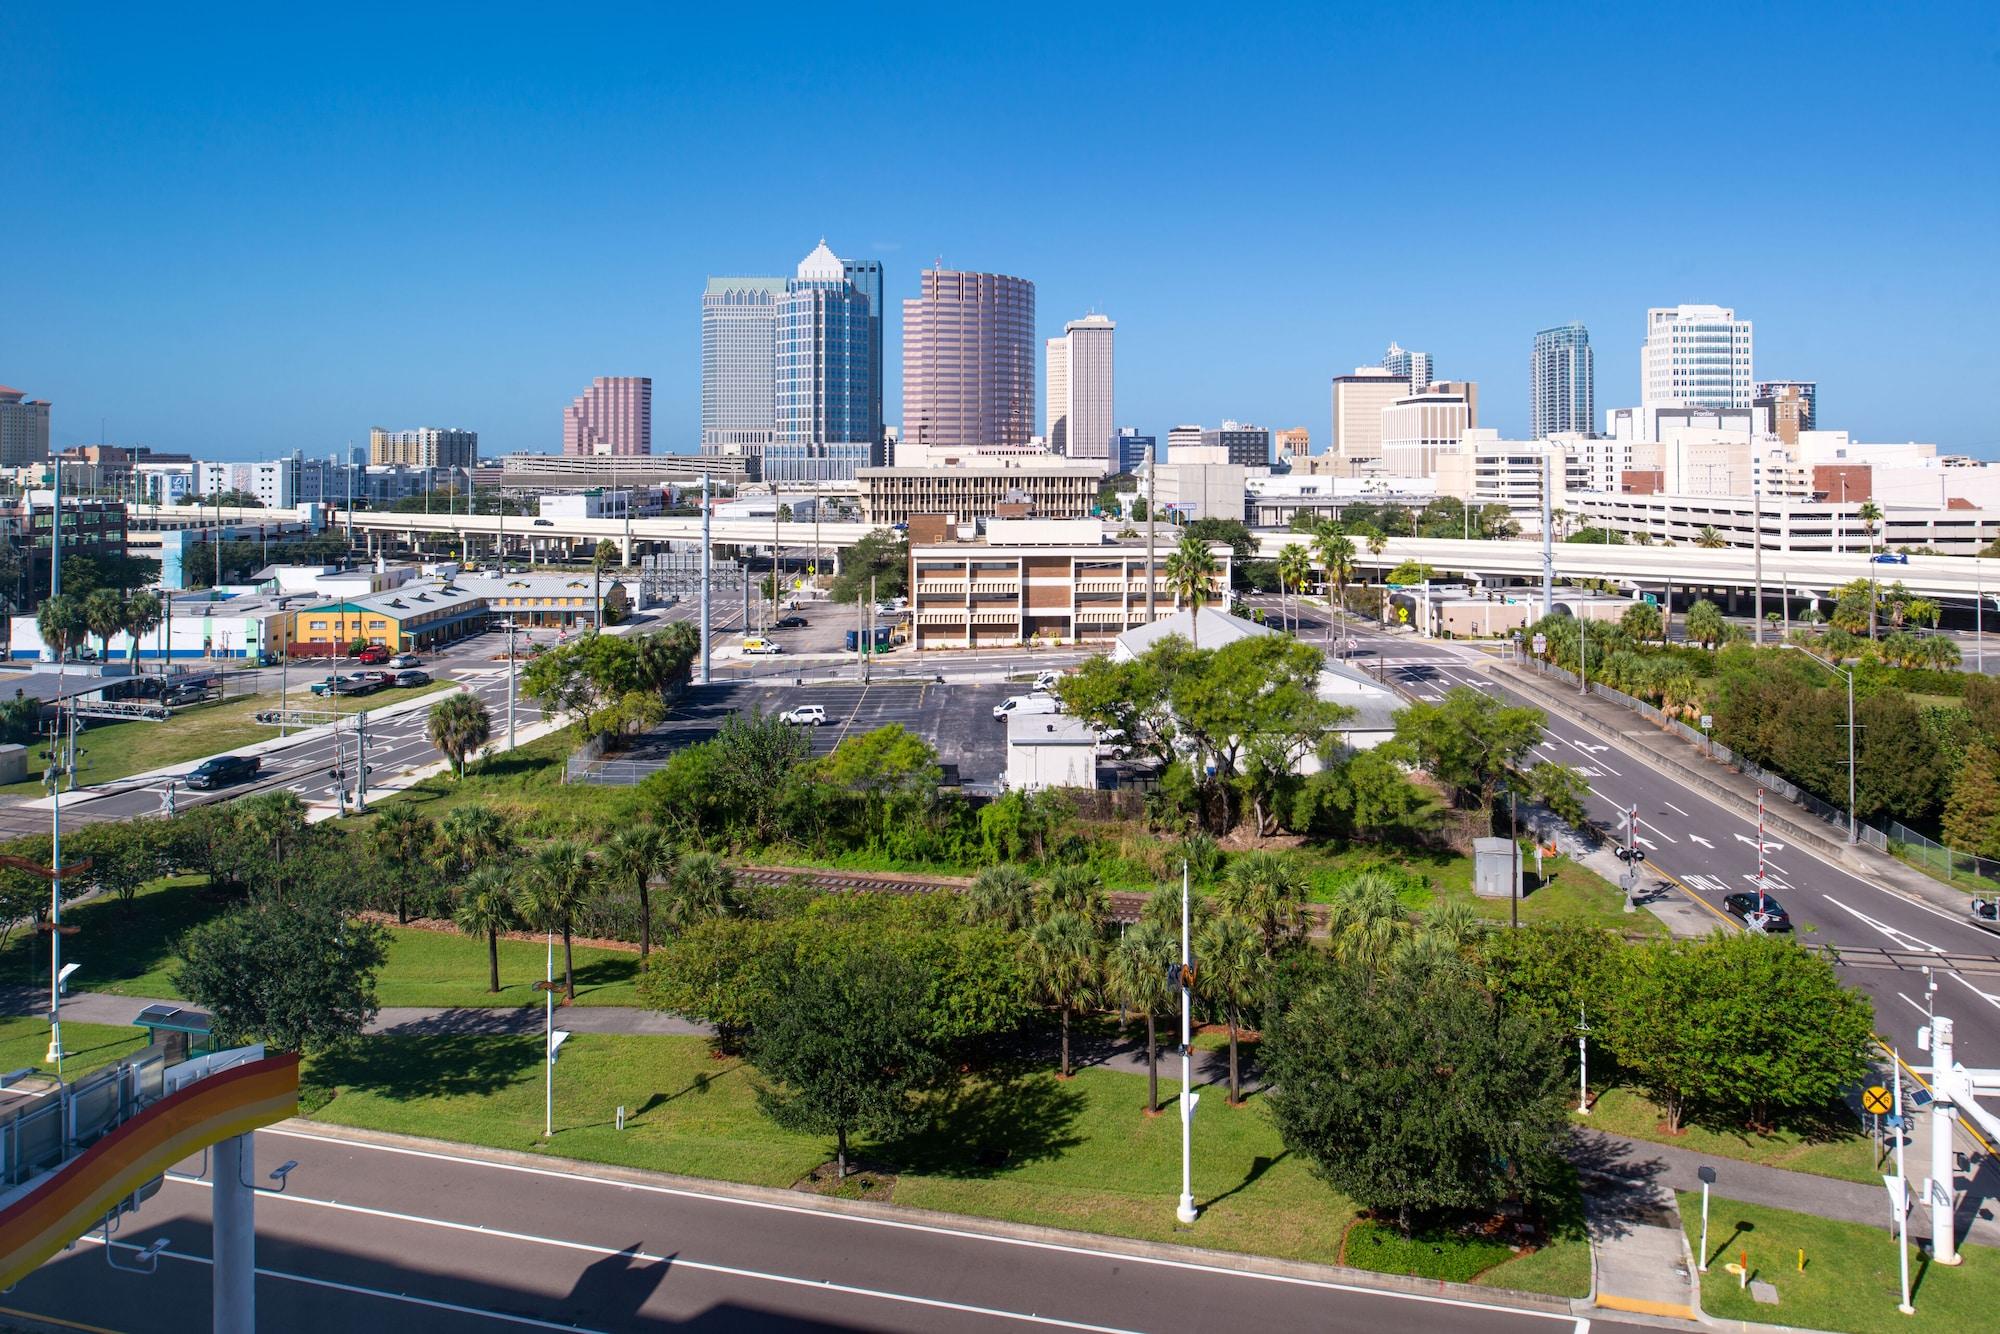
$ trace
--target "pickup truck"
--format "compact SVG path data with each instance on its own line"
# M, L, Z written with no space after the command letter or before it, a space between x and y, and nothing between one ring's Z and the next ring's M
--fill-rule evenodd
M223 755L210 758L188 773L186 780L189 787L197 789L208 789L248 780L255 777L259 771L260 761L256 756Z
M364 672L330 677L310 685L311 692L315 695L325 697L366 695L382 689L385 684L382 673Z

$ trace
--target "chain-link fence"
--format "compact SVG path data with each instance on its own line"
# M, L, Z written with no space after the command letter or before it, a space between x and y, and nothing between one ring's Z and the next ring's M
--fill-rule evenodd
M1949 882L1976 889L2000 891L2000 860L1954 850L1896 821L1890 821L1885 848L1905 861Z

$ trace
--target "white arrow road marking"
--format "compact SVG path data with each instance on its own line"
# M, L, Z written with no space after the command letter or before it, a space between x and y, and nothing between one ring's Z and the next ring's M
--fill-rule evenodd
M1765 841L1762 845L1761 850L1767 852L1785 851L1785 845L1769 841ZM1739 841L1754 848L1759 846L1758 839L1738 833L1733 836Z
M1903 948L1925 951L1940 955L1945 954L1944 950L1896 928L1891 927L1828 895L1822 894L1823 899L1848 913Z
M1979 988L1972 983L1961 973L1952 970L1948 975L1958 980L1977 995L1995 1008L2000 1009L2000 998Z
M1642 835L1638 835L1634 837L1634 841L1642 847L1656 852L1658 845Z
M1722 895L1728 892L1728 885L1716 877L1707 875L1695 874L1683 877L1695 889L1711 894Z
M1586 765L1577 765L1574 769L1579 775L1588 779L1602 776L1602 772L1594 767Z
M1714 846L1710 841L1698 835L1690 834L1689 837L1691 841L1712 850Z
M1768 889L1772 887L1789 891L1793 888L1789 883L1779 877L1767 875L1763 878L1763 885ZM1754 887L1758 885L1760 879L1755 873L1745 872L1742 877Z
M1663 805L1679 814L1685 818L1691 818L1687 812L1670 802L1663 802Z

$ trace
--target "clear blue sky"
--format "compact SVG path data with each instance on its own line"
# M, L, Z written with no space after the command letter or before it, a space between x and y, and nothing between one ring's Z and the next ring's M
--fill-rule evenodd
M698 426L698 296L708 273L786 273L819 239L888 268L888 420L900 418L900 307L931 260L1033 278L1044 334L1093 307L1118 319L1118 418L1149 431L1231 417L1328 436L1328 376L1378 358L1389 339L1433 353L1439 376L1480 381L1484 424L1525 431L1528 348L1535 328L1581 318L1596 344L1599 409L1634 402L1644 307L1688 301L1727 303L1756 322L1758 374L1818 379L1826 425L2000 456L1994 406L2000 7L1946 5L1869 13L1842 6L1230 6L644 7L245 7L238 11L14 2L0 8L6 206L0 212L0 381L53 401L58 444L109 439L228 456L329 449L377 424L472 426L488 452L558 447L561 407L597 373L654 376L656 450L691 450Z

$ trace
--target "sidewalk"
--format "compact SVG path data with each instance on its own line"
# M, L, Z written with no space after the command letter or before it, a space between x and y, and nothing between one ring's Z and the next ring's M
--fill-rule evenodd
M1555 689L1547 679L1513 662L1489 661L1478 665L1539 706L1617 738L1644 762L1674 780L1696 788L1749 818L1755 816L1759 789L1757 782L1701 754L1695 746L1652 725L1646 718L1600 696ZM1841 831L1799 811L1786 801L1766 802L1765 820L1770 833L1810 847L1817 855L1906 898L1960 916L1966 912L1967 896L1882 852L1864 845L1847 845Z

